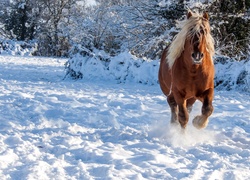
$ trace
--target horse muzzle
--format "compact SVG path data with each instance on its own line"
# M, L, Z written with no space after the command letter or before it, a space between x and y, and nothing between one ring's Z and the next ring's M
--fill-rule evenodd
M192 53L192 59L194 64L201 64L204 56L205 55L201 52L196 52Z

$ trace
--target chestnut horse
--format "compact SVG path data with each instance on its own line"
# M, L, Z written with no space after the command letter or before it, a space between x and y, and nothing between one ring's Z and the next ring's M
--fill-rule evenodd
M201 101L203 105L202 106L201 115L197 116L193 119L193 124L197 129L205 128L208 123L208 117L212 114L213 110L212 104L214 93L214 66L212 57L214 54L214 41L210 33L209 17L207 13L200 14L189 11L185 20L178 22L178 24L181 29L174 39L170 46L165 48L162 55L160 65L158 77L160 86L163 92L167 97L167 101L171 109L171 122L175 124L179 122L182 128L185 128L188 122L189 116L193 105L197 99Z

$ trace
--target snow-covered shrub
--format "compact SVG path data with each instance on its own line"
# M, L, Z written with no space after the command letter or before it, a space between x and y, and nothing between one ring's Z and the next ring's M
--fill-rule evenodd
M229 58L225 57L216 57L216 58L218 62L215 63L216 74L215 75L215 85L216 89L221 90L240 90L250 92L250 61L248 60L241 61L229 60Z
M103 51L94 51L92 52L87 49L83 48L79 52L71 57L66 64L67 76L76 79L82 78L87 79L111 80L115 80L118 83L130 82L134 82L146 84L157 84L158 79L157 76L159 65L158 66L159 61L145 60L138 58L134 56L129 52L125 52L121 53L114 57L110 56Z
M9 55L16 55L27 56L31 56L32 54L36 52L37 48L37 44L35 42L31 42L27 43L28 42L20 41L8 40L0 39L0 54Z
M132 55L128 52L124 52L114 57L111 57L110 62L108 65L108 69L109 71L108 73L112 78L117 80L117 82L134 82L153 85L151 84L157 84L158 79L157 74L159 66L159 64L158 66L159 61L148 60L144 60L136 57Z
M130 53L126 52L121 53L114 57L110 56L103 51L90 51L85 48L80 49L78 46L78 53L74 55L70 58L66 64L67 76L76 79L84 78L85 79L114 80L118 83L130 82L134 82L153 85L158 83L158 78L159 60L147 60L138 58ZM250 92L250 60L240 61L232 60L227 57L221 56L216 56L215 59L215 88L218 90L239 90L246 91Z
M211 23L213 36L215 40L216 44L216 50L217 54L227 56L231 58L239 60L243 60L250 57L249 51L250 52L250 21L249 15L250 9L250 1L240 0L236 1L226 0L221 1L215 1L207 8L210 13L211 19L210 18Z

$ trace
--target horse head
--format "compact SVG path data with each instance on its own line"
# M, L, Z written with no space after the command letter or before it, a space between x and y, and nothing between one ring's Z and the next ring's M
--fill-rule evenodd
M191 59L193 64L201 64L203 60L205 55L209 53L208 47L209 45L208 39L209 39L208 35L210 35L209 17L207 12L205 12L204 11L203 16L193 16L192 12L189 11L187 15L187 19L191 21L190 22L188 29L187 27L187 36L186 43L188 47L188 52L190 53Z
M177 27L181 29L180 31L175 37L169 48L167 58L167 62L169 66L170 70L177 59L183 54L189 59L191 59L192 63L195 64L201 64L203 60L207 57L206 59L211 59L212 61L212 57L214 53L214 41L211 35L210 30L209 17L207 13L200 14L198 13L189 11L187 14L187 18L185 20L181 21L177 21Z

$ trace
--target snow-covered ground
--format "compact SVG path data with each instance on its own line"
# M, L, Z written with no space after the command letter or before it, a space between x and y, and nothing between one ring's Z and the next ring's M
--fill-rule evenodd
M191 120L184 134L177 128L171 127L169 123L170 112L165 99L157 85L152 86L133 83L118 84L114 82L83 80L76 81L68 79L63 80L65 74L64 67L65 59L58 59L30 57L0 56L0 180L11 179L17 180L24 179L88 179L202 179L250 179L250 95L235 91L215 91L214 110L207 129L197 130L192 127ZM201 104L196 102L191 118L200 113Z

